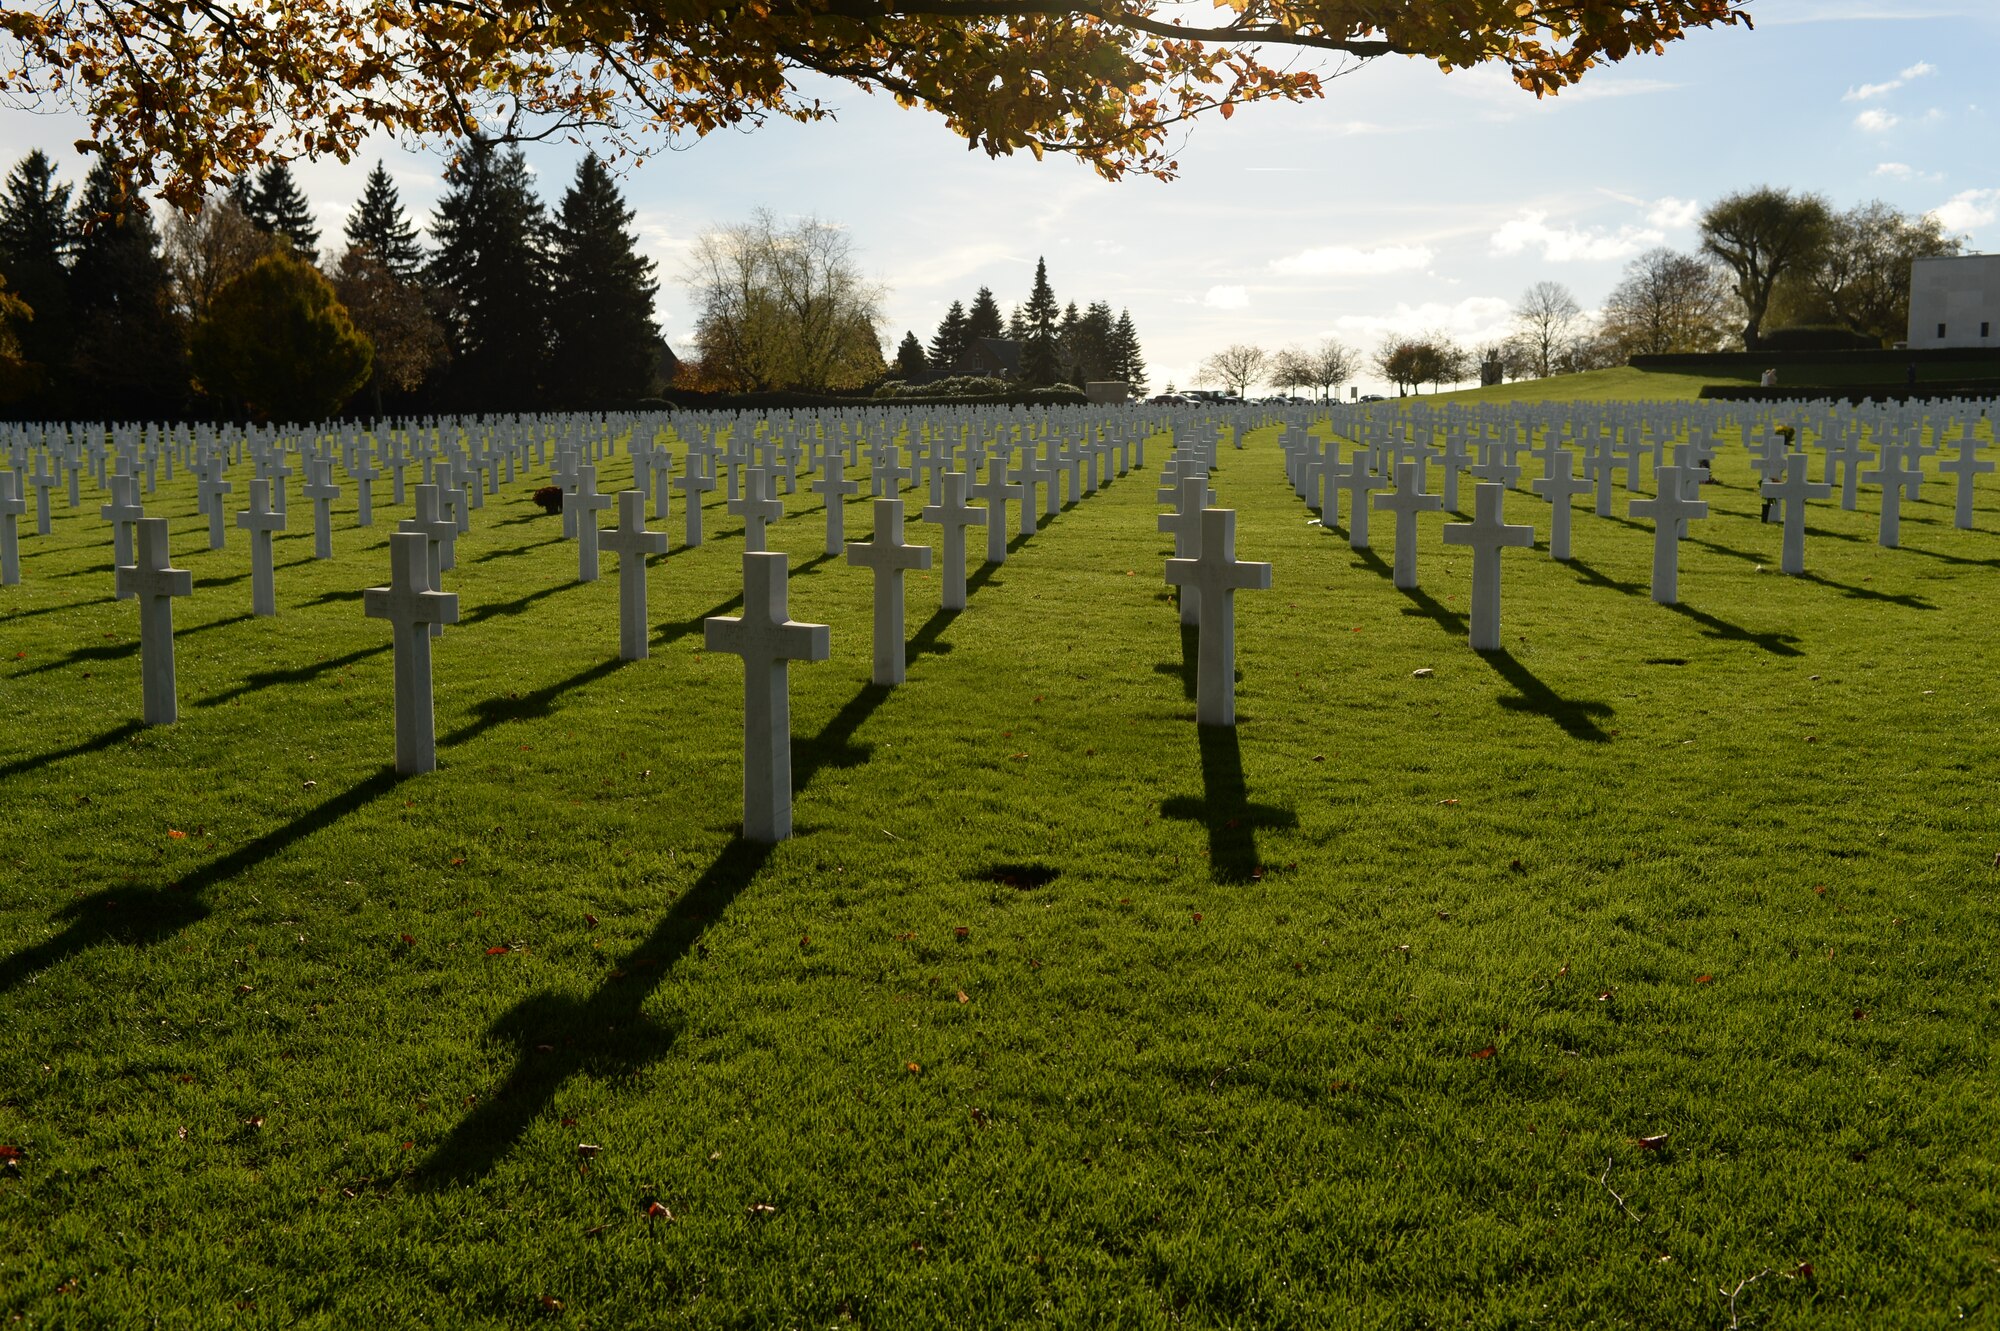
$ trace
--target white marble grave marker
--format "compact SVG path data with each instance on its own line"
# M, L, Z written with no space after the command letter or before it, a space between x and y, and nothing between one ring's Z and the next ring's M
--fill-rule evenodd
M600 555L601 533L596 513L612 506L612 497L597 492L595 464L583 463L575 468L575 492L565 497L565 512L574 506L579 560L578 582L595 582L600 575Z
M1882 491L1878 541L1883 547L1896 548L1900 543L1900 505L1907 483L1912 476L1921 478L1921 469L1905 466L1903 446L1886 442L1880 449L1876 469L1862 474L1860 478L1865 483L1881 485Z
M601 538L603 545L619 556L620 612L620 657L626 660L643 660L649 656L647 601L647 555L666 553L670 539L665 533L646 530L646 494L636 489L618 493L619 525Z
M1969 428L1959 437L1957 453L1954 457L1938 464L1939 471L1956 476L1955 527L1961 530L1970 530L1974 525L1974 487L1977 475L1994 471L1997 463L1977 456L1977 442Z
M769 496L768 472L759 467L746 467L743 472L742 497L727 501L728 512L744 517L745 552L762 552L765 548L767 523L779 520L783 513L783 501Z
M1571 557L1571 496L1589 491L1592 487L1590 482L1574 475L1574 454L1567 449L1557 449L1548 457L1548 474L1531 482L1533 491L1551 503L1550 552L1552 559L1567 562Z
M434 590L429 579L430 538L421 532L399 531L390 535L391 585L364 589L364 614L369 617L389 620L392 625L395 735L395 770L402 774L430 772L436 769L431 651L431 637L444 624L458 621L457 595Z
M1228 726L1235 725L1234 662L1234 592L1240 589L1263 590L1272 586L1272 564L1238 561L1235 556L1235 510L1210 507L1201 511L1200 550L1198 557L1169 559L1166 568L1166 582L1180 587L1184 598L1193 591L1201 612L1198 630L1197 721L1201 725Z
M841 553L845 545L844 528L845 498L859 492L859 483L844 478L844 455L838 448L827 453L822 478L809 483L809 489L822 496L826 512L824 550L829 556Z
M1651 595L1657 604L1673 605L1678 603L1678 552L1684 522L1708 517L1707 501L1688 498L1681 468L1676 465L1656 468L1655 479L1660 491L1654 499L1634 501L1627 508L1632 517L1650 517L1655 523Z
M1008 551L1006 505L1010 499L1020 500L1024 487L1007 479L1007 463L1003 457L996 456L988 459L985 482L975 488L976 495L986 506L987 563L1004 564Z
M165 518L145 518L136 523L134 565L116 568L115 579L119 597L136 597L139 603L143 705L143 720L149 726L173 724L177 719L172 609L172 598L192 595L192 573L169 567L168 524Z
M930 569L932 552L928 545L907 545L903 539L904 515L902 499L874 499L874 537L869 542L849 542L846 547L847 563L874 569L873 608L873 683L880 685L902 684L906 678L904 571L911 569Z
M1834 491L1831 483L1810 481L1810 459L1801 451L1786 454L1783 479L1763 482L1761 492L1764 498L1783 504L1783 530L1781 548L1781 572L1793 575L1802 574L1807 500L1829 498Z
M966 506L968 478L964 472L951 471L943 474L943 502L937 505L927 506L922 510L923 520L941 525L944 535L941 574L941 604L943 609L956 610L965 608L967 599L966 572L965 527L986 524L987 516L985 509Z
M1507 525L1504 520L1505 485L1489 482L1475 486L1475 510L1473 522L1445 524L1444 533L1445 544L1471 547L1473 555L1470 644L1475 651L1495 651L1501 648L1501 553L1505 548L1533 546L1532 525Z
M685 536L684 543L687 548L699 548L703 542L703 496L717 487L712 470L702 463L704 456L690 450L684 474L672 482L673 486L682 490L685 515Z
M237 513L236 526L249 532L252 588L252 610L254 615L264 617L275 616L273 533L286 530L287 515L276 510L270 499L270 480L258 477L250 482L249 509Z
M1440 511L1443 505L1442 497L1425 493L1421 487L1421 464L1413 461L1399 461L1396 465L1396 486L1392 493L1374 497L1374 508L1395 512L1395 546L1392 574L1393 585L1402 589L1417 588L1417 515L1422 512Z
M0 473L0 586L14 586L20 584L19 543L18 521L26 510L26 501L21 493L20 476L19 471Z
M705 649L739 655L745 663L744 752L743 784L744 806L743 836L751 842L774 843L788 838L792 829L788 670L789 660L824 661L831 655L829 626L792 622L787 615L787 556L782 553L745 552L743 559L745 586L743 616L705 620Z
M314 512L314 558L322 560L332 559L331 530L331 503L342 495L342 489L331 481L332 462L327 459L307 461L308 478L301 491L303 497L312 501Z

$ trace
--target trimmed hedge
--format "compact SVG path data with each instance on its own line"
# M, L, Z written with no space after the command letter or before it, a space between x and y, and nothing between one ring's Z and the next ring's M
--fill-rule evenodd
M1759 351L1822 351L1882 350L1881 343L1876 339L1841 326L1829 325L1810 325L1779 328L1761 335Z
M780 391L732 394L670 390L660 398L644 400L635 407L639 410L770 411L837 409L870 409L894 407L993 405L1044 406L1089 404L1085 394L1072 390L1040 389L970 396L939 396L876 398L867 394L841 395Z
M1914 386L1901 382L1834 387L1806 385L1769 387L1735 384L1707 384L1699 390L1698 397L1707 400L1742 402L1789 402L1842 400L1857 406L1869 400L1902 402L1935 400L1974 401L2000 401L2000 380L1991 381L1923 383Z

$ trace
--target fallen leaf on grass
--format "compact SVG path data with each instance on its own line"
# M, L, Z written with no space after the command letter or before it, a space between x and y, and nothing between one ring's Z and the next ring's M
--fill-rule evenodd
M584 1142L579 1142L576 1147L577 1154L582 1158L589 1159L598 1154L602 1148L599 1144Z
M958 1003L965 1004L970 1002L969 996L961 989L956 995Z
M778 1214L778 1208L771 1204L758 1203L747 1207L747 1214L754 1219L767 1218Z
M963 941L969 938L969 927L965 926L956 926L954 929L954 937L959 940Z
M594 914L585 913L584 919L588 927L595 927L599 921Z
M507 954L512 951L511 947L505 944L501 944L490 947L485 950L485 955L490 956Z
M1602 1002L1608 1002L1614 997L1615 990L1608 990L1600 992L1597 996L1597 1001Z
M254 986L247 984L239 984L236 988L237 994L246 994L254 992Z
M652 1201L647 1205L645 1213L649 1218L658 1219L673 1220L674 1216L666 1206L658 1201Z
M253 1115L244 1120L245 1125L254 1129L261 1129L265 1121L264 1117L260 1115Z
M1706 984L1711 982L1713 977L1708 974L1703 974L1696 977L1694 983L1701 984Z
M906 1063L906 1070L912 1074L921 1073L921 1067L919 1063L913 1061Z
M1203 916L1202 912L1192 912L1192 922L1199 925L1203 920Z
M167 834L170 839L186 839L187 833L177 829L169 828Z
M416 941L413 936L407 933L403 933L400 936L400 943L408 947L414 945Z
M464 865L466 861L464 856L453 858L450 862L451 867L459 867Z
M0 1160L19 1160L25 1158L25 1153L23 1149L14 1145L0 1145Z
M1652 1151L1661 1148L1668 1141L1668 1135L1663 1133L1654 1135L1636 1137L1631 1140L1642 1150Z
M541 1295L538 1300L541 1306L552 1311L561 1312L564 1306L561 1300L547 1295Z
M1490 1044L1483 1048L1473 1052L1470 1056L1475 1059L1485 1060L1493 1058L1496 1053L1496 1047Z
M1857 1022L1867 1020L1869 1015L1865 1009L1855 1008L1852 1014L1852 1019Z

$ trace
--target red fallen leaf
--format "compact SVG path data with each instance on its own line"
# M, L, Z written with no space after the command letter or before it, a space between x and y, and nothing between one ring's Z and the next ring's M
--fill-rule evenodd
M1695 977L1695 983L1700 984L1706 984L1711 982L1713 977L1708 974L1702 974Z
M1601 992L1597 997L1598 1002L1608 1002L1613 996L1616 990L1607 990Z
M912 1061L906 1063L906 1070L911 1073L921 1073L921 1067L918 1062Z
M167 833L170 839L186 839L187 833L177 829L170 828Z
M405 1151L409 1151L414 1149L414 1141L407 1141L401 1144L401 1149Z
M1192 922L1198 924L1203 921L1203 912L1192 912Z
M246 994L254 992L254 986L247 984L239 984L236 988L237 994Z
M601 1151L601 1145L592 1143L578 1143L576 1149L579 1156L586 1159L593 1157Z
M1455 798L1448 798L1438 802L1442 806L1457 806L1460 801Z
M1792 1273L1795 1278L1809 1280L1814 1278L1815 1271L1812 1263L1801 1261Z
M954 929L954 937L959 940L965 940L969 938L969 927L965 926L956 926Z
M253 1115L244 1120L245 1125L255 1129L261 1129L265 1121L264 1117L260 1115Z
M1668 1135L1663 1133L1654 1135L1637 1137L1631 1140L1643 1150L1656 1150L1662 1147L1668 1140Z
M25 1158L25 1153L22 1148L12 1145L0 1145L0 1160L17 1160Z
M513 950L510 946L503 944L490 947L485 951L485 955L490 956L506 954Z
M415 940L413 936L407 933L400 934L400 942L405 946L414 945Z
M564 1306L561 1300L543 1294L539 1299L540 1306L558 1312L562 1311Z
M1852 1017L1856 1022L1867 1020L1869 1015L1866 1010L1859 1008L1855 1008L1852 1013Z
M812 941L809 935L802 934L800 942L801 948L805 948L810 946Z
M1350 631L1354 633L1358 633L1362 631L1360 626L1354 626Z
M451 867L459 867L464 865L466 861L464 856L454 858L450 861Z
M586 913L584 917L587 927L594 927L598 924L598 920L596 916L592 914Z
M651 1201L646 1207L645 1214L650 1218L672 1221L674 1217L670 1210L663 1204L657 1201Z
M1473 1052L1470 1056L1475 1059L1479 1059L1484 1060L1493 1058L1496 1053L1496 1047L1490 1044L1479 1050Z
M1816 885L1813 890L1815 895L1822 896L1826 893L1826 889L1824 885Z
M575 1127L578 1121L575 1117L566 1117L561 1120L562 1126L567 1127Z

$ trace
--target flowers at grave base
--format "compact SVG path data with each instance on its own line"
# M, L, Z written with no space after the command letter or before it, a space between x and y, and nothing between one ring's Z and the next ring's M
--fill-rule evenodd
M561 513L563 506L563 489L558 485L546 485L535 490L530 499L548 515L555 515Z

